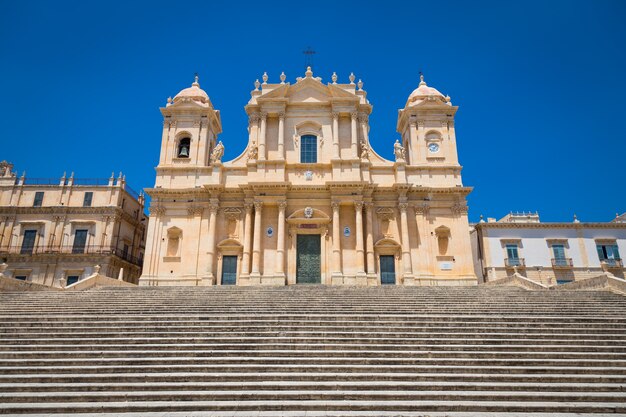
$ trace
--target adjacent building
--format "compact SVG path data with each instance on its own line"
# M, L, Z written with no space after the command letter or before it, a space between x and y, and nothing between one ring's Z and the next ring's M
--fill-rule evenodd
M387 145L394 155L393 161L383 158L372 148L369 136L369 117L373 108L361 83L351 74L347 83L340 83L335 73L326 84L309 69L291 85L282 73L278 83L269 83L267 73L257 82L245 109L249 120L247 144L242 154L230 161L222 161L225 146L242 142L237 138L218 140L222 130L220 113L196 80L162 107L163 129L155 186L145 191L152 197L144 269L139 285L282 285L302 283L319 283L333 285L475 285L476 281L471 254L466 198L471 189L463 185L457 151L454 117L457 110L449 98L421 80L398 113L398 140Z
M597 276L604 271L608 271L620 278L624 278L624 264L620 254L626 253L626 224L624 215L618 216L611 222L582 222L575 218L573 222L551 223L541 222L538 213L511 213L497 221L493 219L476 224L471 233L477 275L480 282L492 281L512 274L516 271L532 280L548 285L554 285Z
M102 274L117 278L123 268L124 281L137 283L140 276L145 248L145 234L147 219L144 214L144 197L131 189L122 175L105 179L81 179L64 175L57 179L17 177L14 173L12 165L4 161L0 163L0 260L8 264L6 275L16 278L50 286L68 285L92 274L94 265L100 265Z

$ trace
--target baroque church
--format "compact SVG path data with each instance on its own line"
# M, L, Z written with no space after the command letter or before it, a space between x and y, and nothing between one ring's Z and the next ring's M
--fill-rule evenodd
M143 271L139 284L145 286L269 285L316 284L372 286L388 284L415 286L475 285L477 281L473 266L466 199L472 188L463 186L457 151L454 118L457 108L448 97L426 84L423 77L398 113L397 130L400 139L387 145L394 150L394 161L381 157L370 145L368 119L373 107L359 81L351 73L348 84L339 84L335 73L326 84L309 69L292 84L281 74L280 83L270 84L266 74L257 82L245 109L249 121L247 146L241 155L230 161L222 161L225 145L218 137L222 131L220 114L196 78L191 87L182 90L161 109L164 124L155 187L146 190L152 198Z

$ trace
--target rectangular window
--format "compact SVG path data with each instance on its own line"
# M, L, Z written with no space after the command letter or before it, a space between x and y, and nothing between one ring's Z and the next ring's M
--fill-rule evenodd
M123 247L122 257L127 260L129 247L127 244L124 244Z
M553 244L552 249L554 257L554 266L568 266L568 261L565 255L565 245L561 244Z
M621 259L618 248L617 244L598 244L597 249L599 260L606 262L610 266L616 266Z
M35 195L34 200L33 207L41 207L42 205L44 194L44 192L36 192Z
M80 277L79 276L71 275L72 276L67 276L66 281L66 285L68 286L77 282L78 282Z
M37 234L37 230L25 230L24 233L21 249L20 254L32 254L35 244Z
M518 246L515 244L507 244L506 247L507 256L510 265L519 265L519 257Z
M84 196L83 207L91 207L92 204L93 192L85 192Z
M86 244L88 230L82 229L80 230L76 230L75 233L73 245L72 249L72 253L84 253Z
M317 140L316 136L310 135L302 135L301 138L301 163L317 163Z

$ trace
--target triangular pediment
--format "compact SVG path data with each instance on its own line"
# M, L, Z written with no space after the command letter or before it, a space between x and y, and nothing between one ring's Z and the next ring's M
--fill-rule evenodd
M311 77L307 77L300 80L293 85L285 84L263 95L257 99L259 102L276 99L285 99L292 103L326 103L338 99L344 99L358 101L359 97L336 86L331 84L326 85L317 79Z

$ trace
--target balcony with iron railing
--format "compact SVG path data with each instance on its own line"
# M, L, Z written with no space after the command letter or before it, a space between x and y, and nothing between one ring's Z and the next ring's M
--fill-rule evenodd
M117 248L113 248L109 246L99 246L93 245L91 246L21 246L0 247L0 255L6 254L17 255L27 255L31 256L48 255L112 255L138 266L142 266L143 259L132 255L129 251Z
M552 266L553 268L558 269L568 269L573 267L573 260L570 258L552 258L551 260Z
M515 267L519 267L521 268L525 267L525 259L523 258L505 258L505 267L511 268Z
M612 269L616 269L623 268L623 263L621 258L614 258L610 259L601 259L601 263L604 263L608 268Z

